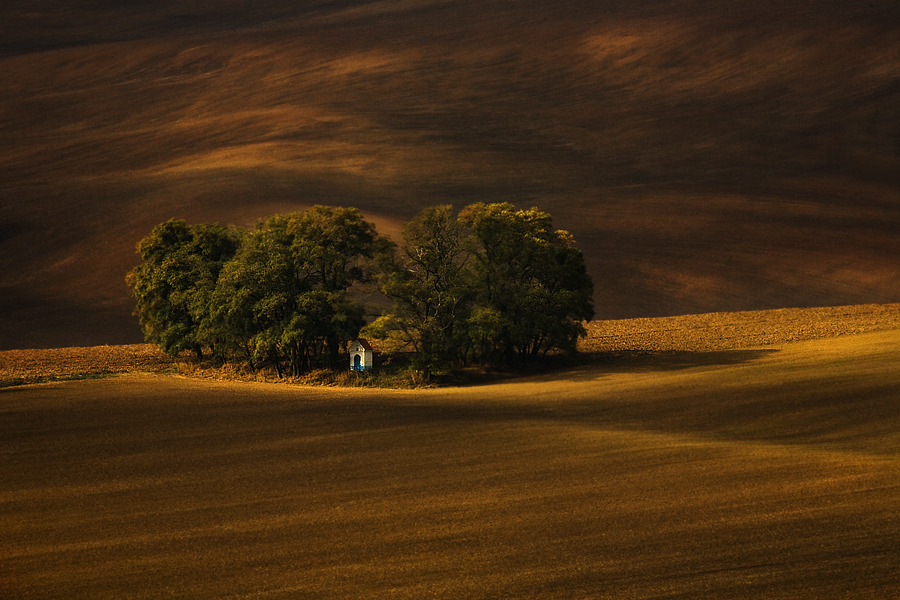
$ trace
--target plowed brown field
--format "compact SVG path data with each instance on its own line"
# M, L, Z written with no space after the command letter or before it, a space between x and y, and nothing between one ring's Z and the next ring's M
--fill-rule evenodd
M0 384L32 383L36 382L101 376L133 372L154 371L167 368L173 364L174 360L152 344L135 344L131 345L76 347L49 349L35 349L0 351Z
M673 351L698 352L777 345L798 341L821 339L891 329L900 328L900 304L866 305L812 308L790 308L773 310L699 314L673 317L595 321L588 324L588 337L580 344L584 352L610 352L631 351L646 352Z
M252 226L255 220L320 204L355 206L398 242L401 227L427 205L505 201L549 211L556 227L570 231L584 252L600 319L627 318L784 307L900 302L900 208L898 202L900 140L900 4L895 0L671 0L647 2L628 0L335 1L159 0L152 2L6 0L0 3L0 349L134 343L141 340L125 275L140 259L134 245L159 223L171 218Z

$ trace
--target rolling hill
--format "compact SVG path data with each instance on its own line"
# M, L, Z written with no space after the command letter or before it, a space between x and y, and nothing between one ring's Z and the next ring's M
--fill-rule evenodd
M466 387L423 390L375 390L214 381L146 374L87 381L65 381L0 389L0 531L0 595L4 598L484 598L749 598L879 599L894 597L900 581L900 403L900 330L894 305L890 329L759 347L754 326L749 339L724 335L729 349L667 351L598 361L561 372ZM752 320L783 323L793 317L778 310L756 314L707 316L732 334ZM639 319L630 325L652 342L668 339L663 324Z
M133 245L157 223L171 217L248 224L261 217L322 202L358 206L387 233L429 204L503 200L549 210L558 226L572 231L588 258L599 319L783 307L895 302L900 300L900 52L896 39L900 9L894 1L721 2L700 0L571 2L489 0L479 3L427 0L122 3L11 0L0 12L0 348L47 347L140 341L124 274L137 261Z

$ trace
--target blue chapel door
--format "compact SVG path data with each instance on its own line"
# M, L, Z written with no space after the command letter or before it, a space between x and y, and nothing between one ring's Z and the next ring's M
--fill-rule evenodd
M357 353L354 357L354 365L353 369L356 371L360 371L361 369L361 356Z

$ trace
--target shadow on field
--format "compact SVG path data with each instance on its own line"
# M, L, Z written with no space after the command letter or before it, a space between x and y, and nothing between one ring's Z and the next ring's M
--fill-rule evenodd
M620 373L649 373L675 371L700 367L739 365L760 359L779 351L776 349L744 349L738 350L703 351L630 351L582 353L573 361L568 357L549 357L538 363L526 363L510 372L481 374L469 373L464 376L444 381L453 387L467 388L496 385L513 382L582 382L595 380L605 375Z
M672 371L701 367L738 365L751 362L771 355L779 351L776 349L742 349L738 350L706 351L668 351L664 352L624 351L613 353L598 353L589 355L591 363L565 375L565 379L576 381L596 378L598 373L644 373Z
M527 371L523 368L521 372L513 374L513 378L525 375L528 381L559 381L578 382L591 381L608 374L631 373L653 373L673 371L702 367L740 365L763 358L779 351L775 349L742 349L737 350L703 351L629 351L586 353L582 354L574 365L566 359L562 359L558 362L549 360L541 365L528 365ZM466 382L453 382L460 387L489 385L509 382L508 378L495 378L475 378Z

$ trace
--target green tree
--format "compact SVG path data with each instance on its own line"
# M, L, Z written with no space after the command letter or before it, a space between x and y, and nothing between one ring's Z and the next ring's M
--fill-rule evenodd
M173 355L185 349L192 350L202 359L204 342L200 330L200 324L207 316L210 298L223 265L235 254L239 244L239 234L234 230L211 224L188 225L184 220L172 219L156 226L149 235L140 241L136 248L143 261L128 274L126 280L132 288L136 303L135 313L139 320L146 340L157 344L166 352Z
M475 255L475 288L477 296L470 320L470 334L477 359L486 364L504 364L519 358L527 358L545 354L552 349L574 352L578 337L584 334L583 321L593 318L592 296L593 284L587 273L582 254L567 231L553 229L551 215L535 208L521 210L509 203L477 204L466 207L460 214L460 220L470 228L478 246Z
M340 348L357 335L362 324L362 308L348 299L347 292L355 284L369 281L378 270L377 260L392 246L387 238L378 235L374 226L365 220L358 209L317 205L305 212L295 215L291 230L294 235L291 251L294 262L300 271L313 275L315 288L331 293L336 310L333 325L324 339L329 362L333 364L337 362ZM351 316L348 312L351 308L355 316Z
M586 271L582 254L567 231L553 229L551 215L536 209L520 210L508 203L488 204L470 204L455 218L449 206L429 207L405 227L399 252L385 270L382 289L394 302L393 313L373 323L368 330L385 335L396 331L415 350L414 365L426 374L470 358L487 365L497 366L546 354L549 350L575 351L578 337L584 334L583 321L593 317L593 285Z
M349 297L348 290L353 284L369 279L375 267L375 255L385 242L356 209L316 206L305 212L274 216L260 223L248 234L236 255L223 269L216 288L211 297L211 307L207 331L227 336L231 348L241 350L254 365L270 363L281 376L286 372L296 375L316 365L327 366L336 364L341 346L357 335L364 322L362 308Z
M440 369L464 356L466 345L465 322L472 293L468 269L472 255L471 241L449 205L426 208L412 221L405 226L398 256L386 268L381 289L394 302L393 323L414 350L414 365L429 378L434 370Z

